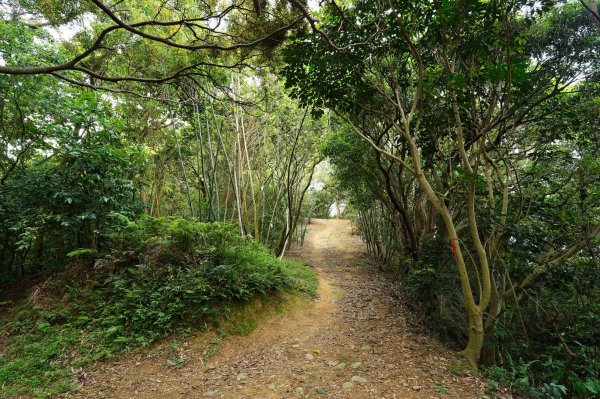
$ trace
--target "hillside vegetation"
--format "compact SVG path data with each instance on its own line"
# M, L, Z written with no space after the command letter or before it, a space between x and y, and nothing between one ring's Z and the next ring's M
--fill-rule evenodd
M75 387L77 372L95 362L138 347L147 346L177 331L196 332L215 326L228 317L233 308L255 298L286 290L297 290L313 296L316 291L316 277L312 271L300 263L278 260L263 247L250 239L240 238L235 226L215 223L210 224L194 222L179 218L162 218L144 217L135 221L122 221L108 237L111 252L99 254L81 250L69 254L74 259L63 272L49 278L8 314L2 317L3 323L1 331L3 355L0 359L0 379L5 395L31 393L40 397L52 396Z

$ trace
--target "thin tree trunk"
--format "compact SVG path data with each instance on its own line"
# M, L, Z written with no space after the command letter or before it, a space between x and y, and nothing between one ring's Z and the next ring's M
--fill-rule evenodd
M176 129L175 122L175 116L172 110L171 115L172 120L171 122L177 150L179 159L179 162L181 167L184 180L190 213L191 217L193 218L195 217L193 205L191 195L189 184L185 167L182 156L181 149Z

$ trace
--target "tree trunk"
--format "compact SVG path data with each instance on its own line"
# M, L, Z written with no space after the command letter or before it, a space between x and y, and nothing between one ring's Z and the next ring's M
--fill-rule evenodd
M461 352L467 359L471 365L477 369L478 367L481 354L484 342L484 332L483 313L477 308L468 310L468 342L465 348Z

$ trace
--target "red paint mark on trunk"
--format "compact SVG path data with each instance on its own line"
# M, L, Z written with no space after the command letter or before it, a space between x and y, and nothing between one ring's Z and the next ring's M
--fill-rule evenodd
M457 256L457 243L459 239L456 237L455 237L451 239L451 244L452 250L455 256Z

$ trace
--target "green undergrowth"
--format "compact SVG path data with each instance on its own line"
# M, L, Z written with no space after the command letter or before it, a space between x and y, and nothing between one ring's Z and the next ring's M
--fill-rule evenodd
M234 306L229 317L223 320L221 324L211 332L212 338L203 349L204 361L207 365L212 357L220 352L221 344L228 338L234 336L250 336L262 322L268 319L281 315L293 315L310 305L311 298L300 291L288 291L286 292L280 292L275 295L263 295L253 300L238 306ZM183 358L179 361L170 360L169 364L179 365L179 362L184 362Z
M296 291L292 292L284 292L269 296L263 295L248 303L234 308L222 329L226 335L243 336L248 336L256 329L261 322L271 317L283 314L293 314L300 308L305 308L307 305L308 297Z
M73 263L61 274L41 285L30 297L1 318L0 337L0 398L26 394L42 398L77 389L76 375L82 370L98 361L150 345L177 331L199 331L218 326L226 319L231 319L229 334L247 334L255 328L259 319L239 316L244 304L256 298L277 298L283 291L300 292L315 296L317 279L314 273L301 263L277 259L265 248L250 239L241 238L233 226L219 223L199 223L177 218L145 218L135 221L122 220L108 238L104 255L95 259L75 254Z

